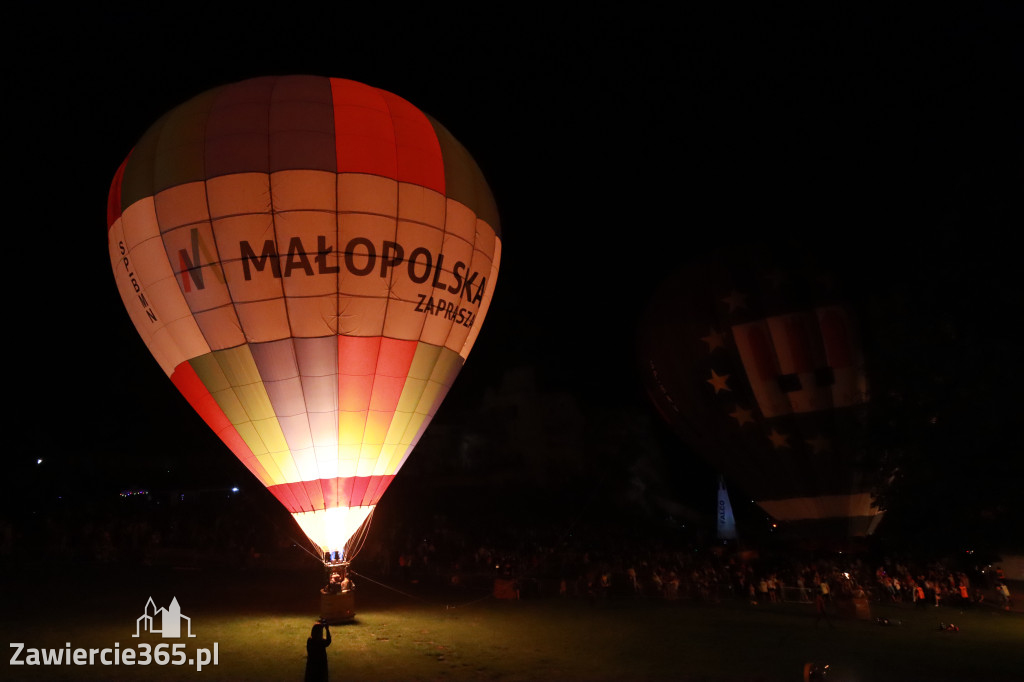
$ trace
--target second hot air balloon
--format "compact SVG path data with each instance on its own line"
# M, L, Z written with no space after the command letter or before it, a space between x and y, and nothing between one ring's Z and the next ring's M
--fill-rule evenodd
M164 372L226 445L290 512L323 555L344 558L346 543L367 518L421 436L469 354L491 302L501 257L500 227L493 197L475 161L442 125L395 94L349 80L311 76L255 78L207 91L167 113L144 134L115 175L108 200L108 249L117 286L134 325Z
M705 263L693 263L667 278L653 297L643 321L639 344L641 368L651 401L684 442L752 497L765 512L805 539L839 545L851 537L869 535L883 516L873 504L871 473L866 471L866 416L870 403L861 335L856 314L836 277L824 268L779 259L762 252L751 255L738 248Z

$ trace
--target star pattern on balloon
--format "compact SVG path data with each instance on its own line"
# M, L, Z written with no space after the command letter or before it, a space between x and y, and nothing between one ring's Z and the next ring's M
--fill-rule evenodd
M714 388L716 394L722 391L731 391L727 385L727 382L730 376L729 374L725 374L719 375L713 368L711 371L711 378L707 380Z
M725 347L725 334L715 328L711 328L708 335L701 337L701 340L708 345L708 353L711 353L718 349Z
M768 438L771 442L774 448L777 449L784 447L790 447L789 440L789 436L781 433L775 429L773 427L768 434Z
M742 426L749 423L755 423L753 416L753 412L738 405L735 410L729 414L736 420L739 426Z
M747 294L734 290L727 296L721 300L728 306L728 311L732 313L739 309L746 307Z
M877 510L869 509L869 493L855 475L865 427L860 421L869 397L854 312L837 295L835 283L816 278L811 268L773 269L770 256L732 263L726 258L690 269L667 286L652 313L652 326L660 336L651 339L652 353L666 353L673 361L670 384L677 393L680 433L727 475L741 481L772 517L798 522L848 517L852 534L862 534L877 522ZM711 391L700 386L701 380L710 384ZM675 324L665 322L670 314Z

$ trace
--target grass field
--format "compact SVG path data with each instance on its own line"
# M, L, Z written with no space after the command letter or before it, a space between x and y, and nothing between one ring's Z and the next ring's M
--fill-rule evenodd
M903 623L884 627L871 621L833 619L834 628L816 621L813 606L804 604L752 605L740 601L711 605L631 599L499 601L475 591L443 592L402 585L400 594L364 580L359 583L356 623L332 627L333 644L328 651L331 680L800 680L805 661L831 664L831 680L864 682L890 680L1024 680L1024 615L987 608L964 612L955 609L873 605L873 614ZM218 661L197 671L195 665L19 665L9 663L16 648L9 648L0 680L71 680L301 680L305 667L305 639L318 611L320 572L315 566L309 571L257 572L238 576L208 571L87 572L61 577L4 579L0 634L9 643L24 643L21 660L27 660L28 649L141 649L143 644L184 643L181 660L197 656L197 649L217 649ZM153 634L134 639L137 621L150 595L160 608L176 597L196 637L164 640ZM958 633L939 632L939 621L959 625Z

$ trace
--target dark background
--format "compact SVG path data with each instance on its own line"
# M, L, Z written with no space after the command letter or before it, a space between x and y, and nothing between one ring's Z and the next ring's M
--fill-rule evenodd
M12 18L6 43L8 303L6 494L3 509L9 519L87 516L124 490L224 492L234 485L271 516L273 502L198 419L149 357L123 309L110 274L104 235L106 194L111 177L137 138L161 113L210 87L263 74L309 73L349 78L395 92L443 122L476 158L492 186L502 218L504 254L494 302L477 345L435 423L381 505L400 517L444 497L506 524L503 510L548 510L559 518L596 518L620 512L675 531L686 517L708 531L716 472L668 434L644 395L635 354L636 323L655 286L680 265L738 245L806 251L853 282L877 347L872 373L881 411L880 440L904 473L890 493L892 538L921 537L921 528L938 526L931 545L956 548L978 537L998 546L1021 519L1019 276L1021 9L1013 3L982 2L952 10L938 3L913 10L846 8L662 10L635 4L568 11L522 7L466 13L443 9L374 13L343 9L252 16L220 10L56 12ZM512 394L551 417L526 429L544 445L513 453L506 438L524 427L500 397Z

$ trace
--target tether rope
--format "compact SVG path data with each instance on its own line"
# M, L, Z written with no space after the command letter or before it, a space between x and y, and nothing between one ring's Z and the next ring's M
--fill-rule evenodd
M349 573L391 591L409 598L426 604L440 607L443 602L432 601L403 591L362 574L356 572L350 569ZM465 607L493 597L489 592L481 597L455 605L444 603L443 605L446 610Z

